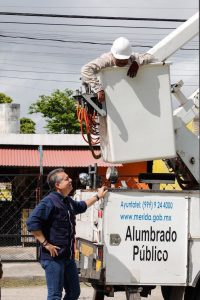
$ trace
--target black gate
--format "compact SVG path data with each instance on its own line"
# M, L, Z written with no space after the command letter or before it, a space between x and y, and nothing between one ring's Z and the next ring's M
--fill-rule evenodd
M28 233L26 226L26 221L32 210L44 194L48 192L47 188L42 184L43 178L35 174L33 175L28 174L4 175L0 175L0 257L2 261L35 261L38 259L36 239Z

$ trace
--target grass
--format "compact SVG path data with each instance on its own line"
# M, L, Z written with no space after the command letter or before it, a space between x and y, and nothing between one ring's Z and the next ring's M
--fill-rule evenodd
M45 278L41 278L37 277L35 278L5 278L7 279L2 278L0 281L0 288L10 288L25 287L42 286L46 286L46 282ZM87 284L82 282L81 281L81 286L82 288L87 287L91 287L91 286L88 282Z
M44 278L13 278L7 279L9 278L3 279L3 277L0 281L0 287L5 288L13 288L20 287L37 286L42 286L46 285L46 282Z

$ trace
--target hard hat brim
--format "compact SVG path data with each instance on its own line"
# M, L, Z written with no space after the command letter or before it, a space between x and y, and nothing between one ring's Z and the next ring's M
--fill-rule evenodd
M123 60L128 59L129 59L131 55L133 53L130 53L130 55L124 55L116 54L115 51L114 47L111 47L111 52L116 59L123 59L121 60L125 59Z

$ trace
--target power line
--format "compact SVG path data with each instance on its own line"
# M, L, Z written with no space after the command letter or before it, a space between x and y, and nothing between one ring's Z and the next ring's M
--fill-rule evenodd
M0 23L11 24L18 24L25 25L23 24L30 25L36 25L53 26L61 26L78 27L87 27L112 28L128 28L133 29L131 28L140 29L176 29L176 27L164 27L146 26L129 26L111 25L101 25L83 24L70 24L52 23L32 22L19 22L13 21L15 22L5 21L1 21Z
M0 69L0 71L16 72L30 73L34 73L49 74L58 74L66 75L68 74L73 75L77 75L80 73L74 72L57 72L51 71L53 72L39 71L23 70L10 69L8 70L4 69Z
M15 57L18 55L20 61L23 61L19 55L26 55L31 56L31 58L28 60L32 62L37 62L39 61L32 60L32 53L33 54L42 58L47 58L47 57L52 59L54 57L62 59L63 61L61 64L63 65L64 63L68 65L69 63L71 66L71 60L74 59L80 62L77 64L72 64L75 65L86 64L84 63L88 62L88 58L86 59L87 55L86 50L85 52L82 48L83 54L79 55L81 54L74 53L73 55L70 55L70 62L68 58L68 60L66 60L66 53L56 52L58 53L52 52L45 52L27 51L10 51L9 53L7 52L11 49L4 49L4 51L0 51L0 53L2 53L5 55L9 54L13 55L14 53ZM172 57L171 56L170 61L172 60L174 64L182 62L180 63L184 64L182 63L193 64L197 64L197 57L195 56L196 61L194 61L194 58L182 57ZM93 56L90 60L95 59L96 56L97 58L97 55L96 54L94 58ZM53 59L50 63L49 61L50 64L54 64L54 63ZM16 57L14 61L19 60ZM101 53L98 53L98 57L99 55Z
M31 67L31 69L35 69L48 70L53 72L56 71L61 71L66 69L66 66L64 62L63 61L62 65L64 68L65 69L61 68L61 69L59 68L55 69L54 67L52 70L52 67L48 68L47 68L43 66L34 66L36 65L32 66L34 65L29 66L31 65L16 64L11 62L9 63L4 62L0 62L0 66L2 67L4 66L2 65L7 65L3 67L5 67L8 65L8 66L21 67L27 68ZM195 71L193 70L186 70L189 71ZM80 66L80 64L77 65Z
M37 55L40 57L44 57L44 58L48 56L49 57L52 59L54 57L59 58L65 61L66 55L69 57L69 55L64 52L50 52L42 51L44 52L38 51L23 51L19 50L9 51L11 49L4 49L2 52L0 49L0 53L6 54L6 56L9 52L12 55L26 55L31 56L30 60L32 60L32 54ZM84 53L70 53L70 58L68 59L67 63L70 64L71 59L75 59L78 61L83 61L84 58L88 57L88 55L87 51L83 51L88 49L82 49L82 52ZM53 62L54 61L50 62L53 63ZM15 60L16 62L16 59Z
M50 81L61 82L66 83L64 82L76 83L80 83L80 81L76 81L64 80L65 81L60 80L50 79L34 78L25 77L9 76L4 76L0 75L0 77L5 78L21 79L24 80L24 79L40 81Z
M13 66L17 67L30 68L31 66L31 71L27 70L18 70L4 69L0 69L2 71L14 71L19 72L17 71L29 72L42 73L44 72L40 72L33 70L35 69L44 70L48 70L47 74L48 73L51 73L56 74L56 72L61 71L66 69L65 65L63 62L62 64L64 68L55 68L57 69L50 67L51 68L47 68L42 66L32 66L27 65L17 64L10 62L11 63L0 62L0 66L2 67ZM190 69L176 68L172 71L175 72L179 72L178 76L184 75L185 76L190 76L190 74L189 73L185 74L181 73L184 72L198 72L198 69ZM66 73L67 72L64 72L60 74L70 74L71 74L70 72ZM72 72L72 74L76 74L80 74L76 72L77 73ZM81 66L79 63L78 66ZM195 77L197 75L196 73ZM193 76L192 73L191 75ZM57 73L59 74L61 73ZM4 65L6 66L3 66Z
M0 77L7 78L17 79L28 80L44 81L52 81L64 83L69 83L67 82L73 83L77 83L81 84L81 82L79 81L73 81L67 80L63 81L59 80L44 79L34 78L21 77L11 76L1 76L0 74ZM184 84L184 86L193 86L197 87L199 85L197 84Z
M52 41L68 43L79 43L95 45L109 45L109 46L113 44L111 43L101 43L97 42L81 41L76 41L70 40L70 41L59 39L42 38L38 38L25 36L16 36L4 35L0 34L0 37L8 38L12 38L17 39L17 38L22 39L37 40L48 41Z
M31 61L30 60L30 59L27 60L25 60L19 59L18 62L20 61L22 62L26 62L30 63L31 62L31 63L33 62L41 64L53 64L60 65L64 65L65 62L61 62L49 61L43 61L33 60L31 59ZM13 61L9 59L0 58L0 61L9 61L11 64L12 62ZM71 63L70 61L70 65L74 65L79 66L81 65L78 63ZM15 62L16 62L16 58L15 60L13 60Z
M5 44L14 44L19 45L34 46L38 47L38 44L28 42L23 42L5 41L1 41L0 39L0 43ZM134 40L136 42L141 42L143 43L150 42L156 43L160 40L156 38L152 39L141 39L136 37ZM58 45L54 45L46 44L39 43L39 45L50 48L57 48L61 49L62 48L66 49L65 46ZM73 46L68 46L68 49L77 49L77 48L77 47ZM199 49L191 48L183 48L183 50L189 50L187 49L193 50L197 50ZM194 47L197 46L198 42L196 41L194 41L192 46ZM94 51L94 49L87 49L88 52L89 51ZM79 49L82 50L83 50L87 48L78 48ZM146 46L144 43L143 46ZM99 50L101 49L97 49L95 50Z
M23 34L36 33L37 35L37 37L47 36L56 37L74 37L75 34L85 34L85 32L80 32L76 30L74 31L70 31L70 33L69 33L65 31L60 31L57 33L48 32L45 30L40 30L42 31L37 30L37 32L36 32L32 30L25 30L22 32L18 31L20 30L12 31L14 30L10 31L4 30L3 34ZM141 32L130 32L124 31L126 32L119 32L116 34L122 34L138 36L143 36L147 35L148 37L150 34L151 38L153 36L165 36L165 33L142 33L141 35ZM102 31L97 30L99 31L86 31L87 35L92 34L98 34L111 35L114 33ZM149 38L148 40L150 40Z
M146 21L173 22L184 22L187 20L185 19L171 19L165 18L167 19L161 18L144 18L126 17L120 17L102 16L97 16L79 15L72 15L54 14L47 14L31 13L27 13L9 12L0 12L0 15L20 16L27 16L32 17L30 16L39 17L62 18L81 19L92 19L115 20L129 20L142 21Z
M33 46L38 47L38 45L43 46L41 47L54 48L64 49L66 54L66 49L65 45L61 46L62 45L52 45L39 43L39 44L32 43L18 42L0 41L0 43L5 44L11 44L20 45ZM67 46L67 50L70 49L74 49L82 51L86 50L86 48L82 47L76 48L78 47L72 46ZM87 49L87 53L91 51L91 52L102 51L99 48L97 49ZM19 50L13 50L16 52L22 52ZM38 53L42 52L42 50L39 52L32 52L34 53ZM1 48L1 50L5 50L5 49ZM27 51L30 52L31 54L31 51ZM2 51L0 51L0 52L4 52ZM52 54L50 53L48 53L48 54ZM9 50L11 50L10 48ZM7 48L6 50L7 51ZM53 51L52 53L53 54ZM63 55L63 52L62 53Z
M38 45L43 46L41 47L53 48L66 49L65 45L61 46L62 45L54 45L39 43L39 44L27 42L23 42L7 41L1 41L0 39L0 43L4 45L7 44L22 45L29 46L33 46L38 47ZM92 51L92 52L96 51L100 51L100 48L96 49L90 49L80 46L79 48L71 46L67 46L67 49L72 49L81 50L85 50L87 49L87 52ZM135 42L142 42L146 43L146 41L142 39L135 39ZM149 42L158 42L158 40L154 39L155 40L151 39L153 40L149 40ZM4 50L3 48L0 50ZM142 45L145 46L145 44Z
M12 61L9 62L11 63L1 62L0 61L0 66L6 65L14 67L13 66L28 68L31 67L33 69L45 70L52 71L50 72L54 73L54 71L61 71L66 69L65 63L60 63L64 68L65 69L61 68L61 69L59 68L55 69L54 67L52 70L52 67L48 68L41 66L35 66L35 65L33 66L12 63ZM181 72L185 71L190 72L198 72L198 69L194 68L196 69L183 69L183 67L181 68L174 67L174 68L173 72L177 71ZM76 64L76 66L83 66L80 64ZM29 61L22 61L25 62L31 62ZM35 71L33 70L30 72ZM76 74L78 74L77 72Z
M59 39L43 38L39 38L24 36L16 36L4 35L0 34L0 37L6 38L21 39L35 40L44 41L50 41L66 43L72 43L79 44L77 43L84 44L97 45L110 46L113 44L109 42L105 43L96 42L82 41L67 40ZM153 46L151 46L145 45L147 46L141 45L134 45L134 47L142 47L149 48Z
M50 41L66 43L72 43L79 44L77 43L84 44L97 45L110 46L113 44L109 42L105 43L96 42L82 41L78 40L80 41L69 40L57 39L43 38L39 38L24 36L16 36L4 35L0 34L0 37L6 38L21 39L35 40L44 41ZM154 46L150 45L131 45L134 47L148 48L152 48ZM180 48L180 50L198 50L200 49L192 48Z
M28 70L24 70L8 69L10 70L6 69L0 69L1 72L14 72L25 73L42 74L49 74L56 75L54 74L63 75L80 75L80 72L55 72L53 69L50 73L50 71L42 71ZM173 76L178 77L196 77L199 75L197 74L185 74L179 73L181 74L175 74L171 73L172 78Z
M184 84L183 87L188 86L188 87L192 87L193 86L198 87L198 84Z
M23 56L23 59L22 60L20 56L17 60L18 62L27 63L38 63L41 64L39 65L44 64L62 65L62 66L66 63L68 66L68 62L67 62L63 60L63 62L56 62L52 60L50 62L49 60L45 61L37 60L33 60L33 58L25 60ZM16 59L14 59L0 58L0 61L3 61L3 64L6 61L10 62L8 63L16 62ZM191 59L190 61L187 57L187 61L184 62L184 64L186 63L190 65L194 65L196 66L198 65L197 62L193 62ZM70 61L70 65L77 66L82 66L82 64L78 63L71 63ZM176 57L176 61L173 63L177 63L175 62L178 61L180 62L180 58L182 60L184 59L180 57ZM176 67L174 64L172 67ZM49 54L51 54L50 52ZM173 61L173 58L172 59Z

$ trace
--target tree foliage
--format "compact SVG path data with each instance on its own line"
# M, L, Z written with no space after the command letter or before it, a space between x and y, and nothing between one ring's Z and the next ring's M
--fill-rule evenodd
M24 118L26 117L20 119L20 133L23 134L34 134L35 132L35 125L36 125L34 121L29 118Z
M45 127L48 133L57 133L74 134L80 132L80 127L76 115L76 105L74 100L72 96L73 91L66 89L63 91L57 90L53 92L50 96L43 95L39 96L38 100L30 106L29 111L30 114L35 113L41 113L45 119L47 123Z
M11 98L3 93L0 93L0 104L7 103L11 103L13 101L12 98Z

